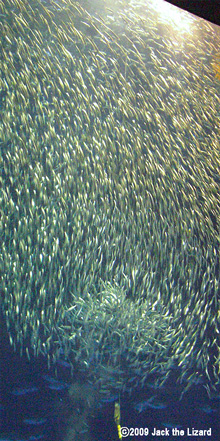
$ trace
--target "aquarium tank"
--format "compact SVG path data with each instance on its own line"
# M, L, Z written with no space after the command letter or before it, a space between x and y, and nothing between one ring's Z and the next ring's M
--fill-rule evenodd
M0 285L1 291L0 394L0 441L93 441L182 439L219 440L220 386L220 269L219 265L220 211L220 27L177 8L162 0L0 0Z

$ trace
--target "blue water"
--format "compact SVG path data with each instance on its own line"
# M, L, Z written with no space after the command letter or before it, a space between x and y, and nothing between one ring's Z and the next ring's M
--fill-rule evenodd
M64 441L66 426L70 423L68 406L70 406L68 395L68 387L74 379L70 375L70 368L67 362L61 360L57 365L57 378L54 367L48 371L46 359L42 358L34 359L30 361L14 352L9 343L5 332L1 341L1 374L0 441L32 441L36 440L49 441ZM184 394L180 401L182 385L175 384L175 372L167 384L160 388L156 387L154 380L149 382L144 389L134 392L131 396L124 394L120 395L121 415L121 425L130 428L136 428L134 433L124 439L137 441L145 439L150 440L160 439L181 440L187 441L197 439L205 441L218 441L220 433L220 392L213 393L211 400L203 384L199 384ZM82 430L81 438L86 440L89 432L91 441L114 441L118 439L114 418L114 401L118 399L117 395L107 398L98 396L93 413L89 421L88 431L84 435ZM193 428L198 429L211 429L211 436L195 437L185 434ZM80 403L74 402L74 411L78 413L78 419L82 418ZM151 435L156 430L166 430L169 436L157 436ZM186 435L172 436L173 429L181 431ZM141 430L146 428L150 433L146 436L142 436Z

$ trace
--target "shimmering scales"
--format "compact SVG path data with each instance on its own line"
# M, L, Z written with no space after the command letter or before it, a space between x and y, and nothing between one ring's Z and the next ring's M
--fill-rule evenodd
M1 300L11 344L29 357L43 353L48 357L48 365L64 356L98 382L104 392L113 389L128 389L144 383L150 372L160 372L162 381L167 378L171 369L178 364L183 388L205 379L208 388L218 382L220 367L219 326L219 180L220 172L219 139L220 116L219 83L216 64L220 39L210 24L193 24L179 44L179 30L156 18L156 13L139 3L116 1L110 6L104 1L101 10L68 0L41 2L37 0L0 0L0 66L1 70L0 87L0 144L1 150L0 235Z

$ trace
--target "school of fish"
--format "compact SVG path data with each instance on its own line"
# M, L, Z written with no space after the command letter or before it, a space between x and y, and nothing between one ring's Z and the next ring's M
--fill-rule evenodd
M178 32L161 20L156 21L154 12L146 12L142 2L102 1L102 6L69 0L28 0L0 0L0 164L1 170L0 215L1 248L0 252L1 302L11 344L21 353L30 357L45 353L49 366L61 358L71 363L73 372L78 369L99 384L103 393L132 389L145 383L151 373L157 373L163 383L173 369L179 369L179 379L185 389L202 380L208 389L219 384L220 362L220 284L219 261L220 156L219 152L220 122L220 83L211 66L220 46L220 37L207 22L192 25L192 29L179 44Z

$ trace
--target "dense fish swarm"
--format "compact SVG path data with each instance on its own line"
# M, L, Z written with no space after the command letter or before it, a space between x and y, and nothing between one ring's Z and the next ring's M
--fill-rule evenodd
M192 21L190 31L178 30L140 2L115 1L89 6L70 0L41 2L37 0L0 0L0 90L0 97L1 235L0 265L1 277L1 301L11 343L23 353L46 354L49 362L56 362L60 356L68 358L99 383L104 391L115 389L128 389L144 383L150 372L159 372L164 380L175 366L179 366L181 382L187 387L201 379L211 386L219 382L220 360L219 330L219 235L220 169L219 138L220 116L219 82L211 65L220 45L220 35L209 23Z

